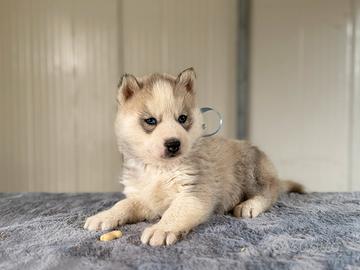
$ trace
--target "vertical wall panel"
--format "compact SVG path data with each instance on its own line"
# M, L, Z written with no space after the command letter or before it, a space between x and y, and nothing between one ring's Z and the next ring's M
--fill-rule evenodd
M198 87L201 105L215 106L224 114L225 122L224 134L235 136L235 127L236 1L205 0L195 1L157 0L153 1L87 0L64 0L60 1L40 0L5 0L0 2L0 169L0 191L107 191L119 189L118 180L120 161L116 148L113 129L116 106L115 102L116 86L121 73L125 71L140 75L156 71L174 73L193 65L198 72Z
M235 108L236 42L237 8L235 0L228 1L214 0L200 0L196 1L188 0L177 1L173 0L155 0L151 1L141 0L123 0L123 34L124 60L123 67L126 72L142 75L156 71L174 74L178 74L181 70L191 66L195 68L198 76L197 87L200 105L213 106L223 113L225 126L222 133L227 136L235 137L236 130Z
M352 122L351 135L351 142L350 146L351 160L350 172L351 176L351 186L352 190L360 190L360 0L353 0L353 7L354 21L353 36L354 40L353 45L353 73L352 96L351 94L352 99L351 124Z
M118 27L119 23L118 2L114 0L103 1L99 0L61 1L36 0L32 1L18 0L0 1L0 98L1 116L0 191L102 191L118 189L117 176L119 169L119 161L113 133L113 121L115 113L115 93L119 72Z
M272 157L282 177L300 181L311 190L324 191L344 191L350 189L349 174L350 103L352 44L352 1L320 0L305 0L299 1L277 0L270 1L258 0L253 1L251 65L251 86L250 135L253 141L261 146Z

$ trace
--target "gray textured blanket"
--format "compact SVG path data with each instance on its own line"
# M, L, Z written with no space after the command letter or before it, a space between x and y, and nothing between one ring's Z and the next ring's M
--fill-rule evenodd
M101 242L97 240L101 233L85 231L82 227L86 217L112 205L123 195L114 193L90 194L49 194L45 193L7 194L0 194L0 269L176 269L350 269L360 268L360 193L313 193L305 195L293 194L283 195L278 203L269 211L254 219L237 219L231 216L216 215L205 224L198 227L175 246L154 248L142 245L139 238L142 231L149 224L145 222L121 227L124 234L122 238L109 242Z

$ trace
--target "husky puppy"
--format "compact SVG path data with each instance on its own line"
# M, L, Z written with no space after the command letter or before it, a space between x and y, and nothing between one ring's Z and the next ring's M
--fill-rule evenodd
M302 185L289 181L280 181L272 163L263 152L246 141L231 140L219 137L202 137L202 117L195 99L195 71L190 67L176 77L162 74L153 74L140 78L126 74L120 80L117 100L119 105L115 125L118 147L123 156L122 180L126 197L109 209L87 218L84 228L90 230L107 230L123 224L155 219L161 217L157 223L145 229L141 237L142 243L156 246L173 244L194 227L208 220L213 213L224 213L232 211L235 217L253 218L270 208L277 199L280 192L302 192Z

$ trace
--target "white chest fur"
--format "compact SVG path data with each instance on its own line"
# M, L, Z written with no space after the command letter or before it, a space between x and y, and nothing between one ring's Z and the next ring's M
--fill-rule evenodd
M140 197L154 213L154 215L161 215L169 206L172 200L175 198L181 187L178 180L177 175L174 171L168 170L163 170L157 167L148 166L134 160L126 160L124 163L122 178L121 180L124 185L124 194L128 197Z

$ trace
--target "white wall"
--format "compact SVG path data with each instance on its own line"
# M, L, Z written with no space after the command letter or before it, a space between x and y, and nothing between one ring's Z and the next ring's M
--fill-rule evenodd
M112 133L114 116L116 105L114 98L119 71L117 22L118 18L117 0L107 0L105 6L101 0L24 1L18 0L0 1L0 81L1 135L0 167L0 191L96 191L109 190L117 185L118 164L119 160L115 147L115 141Z
M352 49L353 47L352 77L353 81L351 86L353 90L351 97L352 103L350 120L352 124L351 126L350 147L350 157L351 161L350 166L350 182L352 190L360 190L360 0L354 0L352 5L354 17L352 33L353 33L353 40Z
M251 72L250 133L251 139L269 153L283 178L290 178L301 182L312 191L343 191L360 188L359 169L359 155L354 149L356 141L358 150L359 134L358 128L359 114L359 103L354 103L354 96L359 102L359 77L354 85L354 77L359 76L359 22L355 21L354 4L360 5L358 0L303 0L299 1L277 0L254 0L252 4ZM357 70L353 58L357 48ZM353 132L357 126L357 135Z
M235 0L222 1L218 0L150 0L124 0L122 9L123 19L123 67L126 72L142 75L156 71L177 74L185 68L193 66L197 74L197 87L200 106L213 106L222 112L225 124L221 134L235 138L236 128L236 101L235 97L236 56L237 6Z
M214 106L224 113L225 125L223 136L235 137L235 104L236 26L237 22L236 1L206 0L153 0L106 0L49 1L45 0L2 0L0 7L0 191L106 191L118 189L117 178L120 168L112 127L115 113L115 86L121 73L128 72L140 75L155 71L176 73L190 65L197 69L200 104ZM283 177L301 181L312 190L347 190L360 188L360 0L270 0L254 0L252 8L250 134L253 141L270 154Z
M118 180L120 164L113 133L113 121L115 114L115 89L122 72L128 72L140 75L154 71L176 73L189 66L196 67L199 80L198 87L201 104L214 106L224 113L225 123L224 135L235 136L235 65L236 1L207 0L195 1L157 0L153 1L81 0L50 1L46 0L1 0L0 6L0 191L110 191L119 189Z

